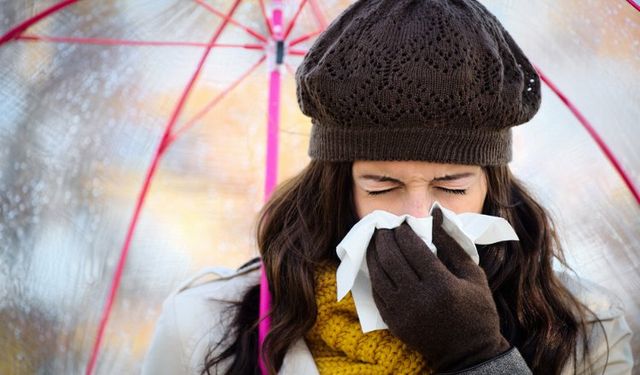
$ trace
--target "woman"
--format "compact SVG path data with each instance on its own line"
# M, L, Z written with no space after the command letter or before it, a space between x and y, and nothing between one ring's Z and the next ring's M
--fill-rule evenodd
M540 81L529 61L494 16L474 0L359 0L342 13L317 40L296 72L298 103L313 124L309 150L312 161L300 174L281 185L262 211L258 227L258 243L272 295L271 330L264 343L263 356L270 373L296 374L333 373L374 374L428 373L503 374L556 374L560 373L629 374L631 370L630 333L619 302L611 301L601 289L551 269L554 256L562 261L562 253L548 215L509 170L511 155L511 127L530 121L540 106ZM258 374L258 336L259 260L253 260L234 273L197 285L193 279L167 300L142 372L146 373ZM351 296L336 302L336 246L359 219L378 208L398 215L427 216L434 201L457 213L472 212L503 217L513 226L520 240L479 247L480 265L476 265L442 227L442 211L434 210L433 241L439 252L434 256L405 223L396 229L377 230L368 246L367 259L376 306L389 329L362 333Z

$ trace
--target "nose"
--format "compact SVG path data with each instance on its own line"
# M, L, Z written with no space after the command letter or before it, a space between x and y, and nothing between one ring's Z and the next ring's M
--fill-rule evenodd
M406 213L412 216L420 218L429 216L429 211L434 202L434 198L429 195L425 195L423 191L421 194L412 194L406 202L404 209Z

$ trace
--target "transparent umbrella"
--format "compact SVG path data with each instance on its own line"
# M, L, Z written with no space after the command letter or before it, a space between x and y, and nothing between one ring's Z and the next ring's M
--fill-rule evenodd
M0 1L0 347L0 373L136 373L152 333L161 302L180 281L202 267L212 265L237 266L257 253L252 233L256 214L275 183L296 173L305 163L310 121L298 111L292 73L319 32L351 1L184 1ZM640 330L640 210L636 199L640 165L637 148L640 89L640 14L636 3L619 1L486 1L482 1L504 24L547 81L540 113L528 124L516 128L513 168L554 214L572 266L582 276L609 287L624 300L632 330ZM635 358L640 354L640 340L633 341Z

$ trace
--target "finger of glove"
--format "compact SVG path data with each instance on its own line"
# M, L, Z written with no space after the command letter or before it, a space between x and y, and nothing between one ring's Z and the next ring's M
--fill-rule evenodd
M419 280L429 280L441 277L443 273L450 273L447 269L431 250L405 221L398 227L394 229L394 233L397 245L405 259Z
M379 258L377 242L380 240L374 234L369 244L366 255L367 265L371 282L372 290L381 296L385 296L390 299L395 293L398 287L382 265Z
M394 300L391 298L387 297L390 303L388 303L382 295L378 292L378 288L372 288L372 293L375 305L377 307L381 317L383 318L383 321L388 322L390 318L390 314L391 315L395 314L392 308L395 305L391 304Z
M396 301L398 287L390 277L381 265L378 257L378 253L373 238L366 255L368 269L370 277L372 292L375 303L382 316L383 316L390 312L388 307L393 305Z
M393 230L385 229L376 231L374 235L376 252L379 263L389 277L398 288L408 284L414 283L419 280L413 269L411 267L400 250L396 241L395 235Z
M437 256L442 262L453 274L459 278L470 280L475 282L479 282L486 279L484 272L479 266L475 264L469 255L456 240L451 237L443 228L443 213L437 206L433 212L433 221L432 238L433 242L437 249Z

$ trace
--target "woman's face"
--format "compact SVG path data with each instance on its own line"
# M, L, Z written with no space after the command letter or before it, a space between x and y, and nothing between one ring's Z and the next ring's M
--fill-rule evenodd
M436 200L445 207L457 213L468 212L481 213L487 190L486 176L482 167L473 165L445 164L420 161L355 161L352 166L354 200L359 219L375 210L380 209L399 215L407 214L417 217L424 217L429 216L429 209Z

